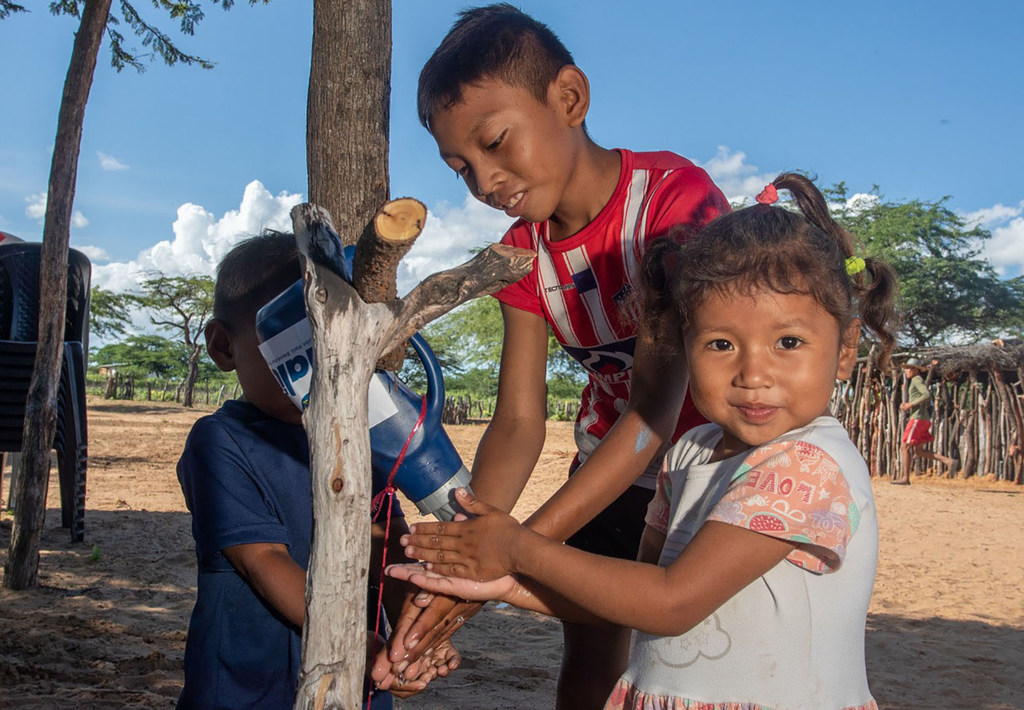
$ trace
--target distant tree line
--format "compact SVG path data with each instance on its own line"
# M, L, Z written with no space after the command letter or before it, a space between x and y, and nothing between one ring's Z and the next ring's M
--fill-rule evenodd
M92 288L90 323L91 332L106 339L121 338L90 352L90 365L93 370L105 366L124 376L135 378L179 381L183 406L192 406L196 382L201 378L223 384L234 383L234 375L226 375L216 368L206 353L203 332L213 310L213 279L202 275L170 276L151 272L140 284L141 293L115 293L99 288ZM146 314L158 333L130 334L132 312L137 309Z
M828 190L838 220L858 238L866 254L877 256L892 264L900 277L902 323L899 343L906 349L970 343L1002 336L1024 336L1024 277L1002 278L981 252L991 233L970 224L947 206L948 200L894 202L886 200L876 186L865 200L851 202L847 185L840 183ZM112 342L90 353L93 366L117 364L119 372L139 378L185 382L183 402L191 404L195 382L200 379L233 387L234 375L219 372L206 355L202 332L212 312L213 280L208 276L151 274L140 283L141 293L114 293L95 287L92 292L91 331ZM493 298L473 300L422 330L442 365L448 395L474 402L477 414L496 396L503 330L500 307ZM565 404L576 401L586 380L579 365L559 347L552 333L549 340L548 370L549 410L558 418L575 415ZM399 376L418 392L426 387L425 375L411 351ZM147 313L158 333L129 334L131 313L138 308Z

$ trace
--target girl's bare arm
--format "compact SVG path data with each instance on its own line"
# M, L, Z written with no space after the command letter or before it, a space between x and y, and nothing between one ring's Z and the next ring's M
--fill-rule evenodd
M477 518L459 523L423 523L413 526L413 533L406 538L408 555L428 561L430 570L439 574L465 577L471 580L489 580L513 573L534 580L555 596L609 622L660 635L680 635L705 619L726 601L784 559L796 544L719 522L707 522L677 559L667 568L590 554L555 542L518 525L513 519L468 496L459 500ZM648 537L643 547L645 557L652 558L654 546L663 540ZM560 613L555 597L543 599L546 613ZM520 601L510 596L505 599L517 605Z

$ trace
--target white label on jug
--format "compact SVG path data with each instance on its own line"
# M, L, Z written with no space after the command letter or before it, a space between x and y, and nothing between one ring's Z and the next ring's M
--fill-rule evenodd
M259 345L259 349L283 391L296 406L303 410L307 406L312 374L312 338L308 319L304 318Z
M283 391L301 411L308 407L309 393L312 381L312 338L308 318L304 318L260 344L259 349ZM368 398L368 416L370 428L396 414L398 410L377 375L371 377Z
M371 428L395 415L398 409L381 380L381 377L375 374L370 380L368 399L368 413L369 427Z

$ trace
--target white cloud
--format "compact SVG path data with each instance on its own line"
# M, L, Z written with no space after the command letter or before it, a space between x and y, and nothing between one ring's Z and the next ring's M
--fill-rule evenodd
M227 211L219 218L201 205L187 203L180 206L172 228L174 239L161 241L140 253L135 260L94 265L93 284L115 292L135 291L147 271L158 271L170 275L193 273L213 275L217 264L227 251L240 240L268 228L291 231L290 209L303 200L303 195L283 192L274 197L258 180L246 186L239 208ZM427 276L463 263L472 257L471 250L498 241L512 221L506 215L483 204L468 195L463 205L457 208L444 203L429 213L423 232L401 263L397 275L399 292L404 294Z
M989 261L1002 275L1007 276L1024 273L1024 217L1019 216L1010 220L1007 224L991 229L992 237L984 244L983 253Z
M743 151L730 152L728 146L719 146L716 156L705 162L694 161L705 169L730 202L744 202L752 203L753 199L777 174L761 172L757 166L746 164L747 156Z
M980 227L990 231L992 237L982 244L982 255L1002 276L1012 276L1024 273L1024 199L1018 205L1009 207L998 203L992 206L961 215L969 228Z
M108 261L110 257L109 253L103 249L99 247L87 245L80 246L78 245L74 245L75 249L85 254L93 264L104 261Z
M116 158L97 150L100 165L102 170L107 171L117 171L128 170L129 166Z
M25 213L29 218L37 220L43 220L47 201L47 192L30 195L24 199L28 204Z
M41 192L29 196L24 199L27 203L25 214L30 218L42 222L45 216L47 201L47 192ZM71 226L77 228L83 228L87 226L89 222L82 212L78 210L74 210L71 219Z
M226 252L239 241L269 228L285 231L291 231L290 209L303 200L303 195L284 191L273 196L260 181L254 180L245 187L239 208L227 211L219 218L199 204L186 203L178 207L177 218L172 225L173 239L161 241L140 253L136 259L128 262L115 262L94 267L93 284L115 292L136 291L141 278L149 271L158 271L168 275L197 274L213 275L217 264Z
M473 257L470 251L498 241L513 221L502 212L489 207L467 194L461 207L454 207L445 203L438 206L436 213L429 213L423 232L400 264L398 272L398 292L404 294L429 275L459 265Z
M867 193L856 193L848 198L845 205L846 209L854 213L869 209L878 203L880 199L878 195Z
M1024 210L1024 201L1016 207L1008 207L998 203L994 206L982 209L962 215L965 221L969 227L982 226L980 227L989 228L1021 215Z

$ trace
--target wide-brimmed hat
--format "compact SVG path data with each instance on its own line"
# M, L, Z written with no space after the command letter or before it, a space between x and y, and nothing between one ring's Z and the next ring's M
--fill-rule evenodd
M904 367L912 367L923 370L924 366L921 360L915 357L909 357L904 363Z

